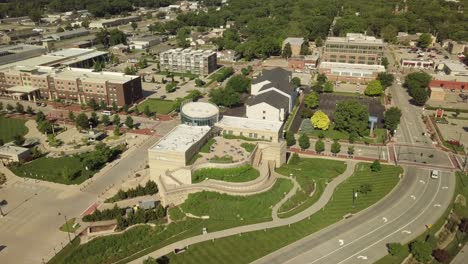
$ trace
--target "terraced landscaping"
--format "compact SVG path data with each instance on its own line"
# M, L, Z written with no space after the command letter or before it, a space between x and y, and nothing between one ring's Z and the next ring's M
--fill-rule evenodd
M192 183L196 183L201 182L206 179L211 179L229 182L244 182L251 181L259 177L259 171L255 169L250 165L246 165L241 167L221 169L217 168L210 168L202 169L195 171L192 175Z

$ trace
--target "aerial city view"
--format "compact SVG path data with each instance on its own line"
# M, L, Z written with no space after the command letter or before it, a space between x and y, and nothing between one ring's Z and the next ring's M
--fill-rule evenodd
M468 263L468 0L49 0L0 0L0 264L186 264L366 264Z

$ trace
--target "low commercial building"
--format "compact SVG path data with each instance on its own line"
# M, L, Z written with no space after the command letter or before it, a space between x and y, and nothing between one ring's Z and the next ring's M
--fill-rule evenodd
M468 76L463 76L437 75L433 75L433 80L429 83L429 88L440 88L445 90L462 92L466 90L468 90Z
M147 48L158 44L162 42L163 41L163 37L157 36L146 36L144 37L140 37L132 39L129 45L130 48L132 49L143 50Z
M282 44L282 48L284 49L284 46L288 43L290 44L292 53L292 56L299 56L300 54L301 47L304 42L304 38L290 37L289 37L285 39Z
M211 103L203 102L189 102L181 105L181 109L180 113L181 117L181 123L193 126L213 126L219 119L219 108L215 105Z
M94 72L90 69L68 68L63 69L47 67L26 67L18 66L5 69L0 69L0 94L18 99L35 100L39 97L51 100L58 99L62 99L79 103L86 103L92 98L98 102L103 101L108 105L112 105L113 102L120 106L133 104L143 98L141 80L140 76L127 75L115 72Z
M29 160L31 157L31 153L29 149L27 148L20 147L11 145L3 145L5 146L0 146L0 161L5 164L12 162L23 162Z
M0 43L3 44L7 44L14 43L25 40L29 38L37 37L41 36L41 33L30 29L25 29L27 30L15 30L8 32L4 33L0 33Z
M45 53L46 49L41 46L31 45L20 44L18 45L12 45L0 47L0 65L2 65L16 62L30 58L39 56Z
M129 52L130 52L130 47L128 45L122 44L118 44L113 46L112 45L109 49L109 52L116 55L123 55Z
M411 68L430 69L434 69L435 65L434 61L430 59L426 59L420 58L422 59L414 58L410 58L404 59L406 58L402 58L400 61L400 63L402 67Z
M234 50L223 50L217 52L217 57L219 61L231 62L235 62L239 60L241 57L239 53L238 53Z
M275 121L270 121L253 119L240 117L228 116L223 116L221 120L215 126L222 129L222 134L227 135L231 135L244 137L275 142L279 142L281 138L283 122Z
M194 50L190 48L184 49L178 48L176 49L172 49L160 53L160 66L161 70L165 70L171 72L178 72L183 73L190 72L194 74L205 75L205 76L211 73L216 70L217 66L217 56L216 52L212 51L202 50Z
M104 19L96 21L94 21L89 24L89 28L93 29L94 28L99 29L104 28L113 27L134 22L141 21L141 17L137 16L127 16L129 17L116 18L108 19Z
M447 75L456 76L468 76L468 67L462 63L458 61L447 61L443 62L444 66L443 70Z
M452 54L458 54L466 52L468 52L468 47L467 43L463 42L450 41L448 44L448 51Z
M208 140L212 135L212 128L208 126L191 126L183 124L180 124L173 129L148 150L149 156L149 163L150 169L160 171L172 170L178 168L186 166L192 158Z
M294 56L290 58L286 59L288 60L288 67L293 69L296 70L314 70L317 68L319 60L319 54L317 53L312 54L314 55L306 55Z
M319 67L319 73L326 75L329 80L342 82L357 83L363 84L367 83L372 80L375 80L380 72L385 72L385 67L381 65L354 64L347 63L322 62Z
M51 34L47 35L44 36L45 39L52 39L57 41L74 38L82 36L85 36L90 34L90 31L84 28L79 28L79 29L67 31L56 33Z

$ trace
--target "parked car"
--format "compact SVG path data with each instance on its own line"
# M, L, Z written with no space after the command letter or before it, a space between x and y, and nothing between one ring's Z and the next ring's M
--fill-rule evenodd
M438 179L439 177L439 171L437 170L432 170L431 173L431 178L434 179Z

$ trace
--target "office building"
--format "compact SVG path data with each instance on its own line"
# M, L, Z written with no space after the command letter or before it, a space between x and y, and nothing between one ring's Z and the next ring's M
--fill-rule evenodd
M322 62L319 69L319 73L325 74L330 81L355 83L364 84L376 79L379 73L385 72L385 67L381 65L354 64L346 63Z
M353 33L349 33L344 37L328 37L325 44L324 50L323 61L356 64L365 64L376 65L380 64L383 53L385 48L385 44L382 39L378 39L374 37Z
M176 48L178 49L173 49L160 53L160 64L161 70L165 70L171 72L178 72L183 73L190 72L194 74L207 75L211 73L216 70L217 64L217 56L216 52L203 50L199 50Z
M0 65L3 65L35 57L39 56L45 53L46 49L41 46L31 45L20 44L18 45L12 45L0 47Z
M122 73L110 72L94 72L90 69L68 68L61 69L57 68L39 66L35 67L16 66L14 67L0 69L0 94L18 99L33 101L39 98L50 99L48 100L61 99L81 103L86 103L93 98L97 102L103 101L108 105L112 105L114 101L119 106L134 104L143 97L142 91L141 80L139 76L126 75Z
M128 17L105 19L94 21L89 24L89 28L93 29L98 28L96 29L101 29L111 27L113 27L134 22L141 21L141 17L137 16L128 16Z

